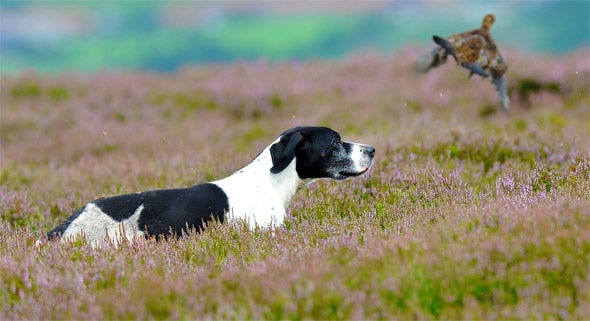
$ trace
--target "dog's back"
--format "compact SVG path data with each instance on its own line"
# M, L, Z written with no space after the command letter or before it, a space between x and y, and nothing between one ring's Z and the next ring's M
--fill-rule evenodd
M224 222L224 214L228 209L227 196L219 187L213 184L207 183L185 188L157 190L116 196L98 199L85 205L70 216L64 223L50 231L47 235L47 239L75 237L77 235L84 233L86 238L97 242L106 236L119 238L122 231L127 237L141 235L166 235L171 233L179 235L188 228L202 228L205 223L213 219Z

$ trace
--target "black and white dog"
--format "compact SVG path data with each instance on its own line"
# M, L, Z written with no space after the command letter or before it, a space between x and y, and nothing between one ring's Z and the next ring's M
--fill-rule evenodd
M262 151L250 164L226 178L216 181L185 188L158 190L101 198L87 204L72 214L64 223L47 233L48 239L57 239L66 240L82 235L94 246L108 237L118 243L124 238L129 239L140 236L180 234L188 228L204 229L206 223L212 220L223 222L238 219L244 219L251 225L266 227L283 223L290 200L298 189L313 179L322 178L342 179L363 174L371 165L375 151L373 146L342 141L338 133L326 127L297 127L286 131L269 146Z

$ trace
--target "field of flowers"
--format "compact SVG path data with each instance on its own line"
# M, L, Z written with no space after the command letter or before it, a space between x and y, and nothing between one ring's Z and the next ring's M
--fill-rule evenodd
M390 57L366 52L341 61L263 62L185 68L171 75L124 72L47 75L29 74L1 78L0 169L0 319L470 319L586 319L590 317L590 160L589 49L558 57L535 56L511 50L504 53L510 65L508 81L512 103L510 116L502 112L490 80L467 79L467 73L449 63L425 75L413 75L411 63L419 50L410 47ZM167 242L148 240L95 249L80 240L69 244L49 243L36 248L35 241L85 203L98 197L153 189L186 186L223 177L247 164L283 130L298 125L326 125L341 132L344 139L373 144L377 147L376 162L366 176L341 182L322 180L301 190L293 200L286 223L274 230L250 229L242 225L214 225L203 232Z

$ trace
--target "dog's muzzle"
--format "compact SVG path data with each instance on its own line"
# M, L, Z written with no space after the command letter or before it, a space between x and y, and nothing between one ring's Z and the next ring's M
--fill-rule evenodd
M370 145L359 144L353 143L352 146L353 147L350 156L352 163L350 167L342 170L338 173L341 178L345 178L349 177L358 176L366 172L370 167L374 158L375 152L375 148Z

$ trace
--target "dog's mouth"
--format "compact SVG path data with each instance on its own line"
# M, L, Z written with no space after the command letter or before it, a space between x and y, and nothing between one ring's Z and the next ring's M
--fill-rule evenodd
M353 177L361 175L368 171L369 167L367 167L360 171L346 171L346 170L338 172L338 177L339 175L340 179L344 179L349 177Z

